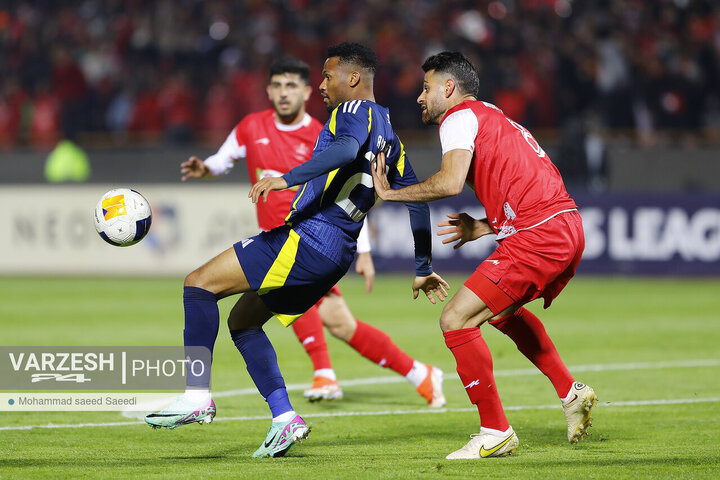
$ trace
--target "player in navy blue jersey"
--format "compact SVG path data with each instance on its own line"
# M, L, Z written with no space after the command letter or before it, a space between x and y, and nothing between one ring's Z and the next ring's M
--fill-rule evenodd
M397 189L418 182L401 143L392 130L388 110L374 102L373 81L378 61L373 51L359 44L343 43L329 48L320 90L331 116L319 136L311 159L282 176L261 179L251 189L250 196L255 204L272 191L300 185L285 225L239 242L187 276L184 291L185 321L184 339L186 346L203 346L212 351L218 331L219 318L217 300L238 293L244 293L234 308L228 324L234 342L246 362L248 372L272 412L272 424L264 441L252 456L257 457L283 456L295 442L307 437L310 428L291 406L273 346L261 328L274 314L286 327L318 301L349 269L355 254L357 237L364 218L376 200L371 173L372 163L380 151L386 152L388 181ZM408 205L415 246L415 279L412 285L415 299L421 289L432 303L447 298L447 283L432 270L429 208L423 202ZM209 394L209 376L189 380L186 393L164 410L146 417L146 422L155 427L173 427L194 422L210 422L215 414L215 406Z

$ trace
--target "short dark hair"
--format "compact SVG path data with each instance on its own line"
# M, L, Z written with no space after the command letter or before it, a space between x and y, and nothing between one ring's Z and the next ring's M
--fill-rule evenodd
M448 74L454 78L462 94L470 94L477 97L480 85L478 73L472 64L462 53L445 51L432 56L426 59L422 66L423 71L427 72L431 70Z
M308 64L296 58L290 57L282 57L272 62L269 68L269 80L275 75L290 73L298 74L305 83L309 85L309 74L310 70Z
M377 56L372 49L361 44L348 42L345 42L328 47L327 54L327 58L335 57L339 58L340 63L351 64L361 67L368 70L374 75L377 72L378 62Z

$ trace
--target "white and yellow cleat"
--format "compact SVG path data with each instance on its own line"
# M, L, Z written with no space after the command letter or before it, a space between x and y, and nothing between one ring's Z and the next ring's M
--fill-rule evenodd
M304 391L304 397L311 402L314 402L324 400L339 400L343 398L343 392L337 380L332 380L322 376L314 376L312 387Z
M471 434L471 439L465 446L458 450L450 454L445 458L450 460L461 459L477 459L507 456L514 452L519 445L519 440L511 426L509 432L506 436L497 436L490 433L485 433Z
M592 409L596 404L598 399L593 389L589 386L579 382L575 382L571 390L569 400L563 403L563 408L567 423L567 437L569 442L574 444L581 440L583 436L589 434L588 429L592 424Z

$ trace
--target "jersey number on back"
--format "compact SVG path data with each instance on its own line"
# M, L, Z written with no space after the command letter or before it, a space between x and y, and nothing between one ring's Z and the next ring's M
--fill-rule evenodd
M506 117L509 123L520 132L525 140L532 149L540 158L545 158L546 154L539 144L530 133L528 130L521 125Z

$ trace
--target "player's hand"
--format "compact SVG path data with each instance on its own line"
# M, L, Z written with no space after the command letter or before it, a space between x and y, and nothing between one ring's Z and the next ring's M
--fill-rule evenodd
M388 193L392 190L387 178L386 163L386 156L384 151L380 151L377 155L375 160L372 165L371 169L375 191L380 199L388 200Z
M465 213L454 214L446 214L450 220L443 221L438 223L438 227L450 227L437 232L437 236L448 235L452 236L443 239L441 243L445 244L458 241L452 248L457 249L466 243L477 239L485 235L494 233L486 219L477 220Z
M372 291L375 275L375 267L370 252L364 252L358 254L355 265L355 269L356 273L363 275L365 279L366 293L367 295Z
M265 201L267 201L267 197L270 191L284 190L288 188L287 182L281 177L267 177L259 180L251 189L247 197L251 198L253 203L257 203L260 197L263 196Z
M203 178L209 176L210 172L208 166L199 158L195 156L191 156L187 161L181 163L181 176L182 174L181 182L191 178Z
M442 303L448 296L449 284L436 273L433 273L424 277L420 276L416 276L412 286L413 292L413 298L417 300L420 290L424 291L428 299L433 304L437 304L433 293Z

